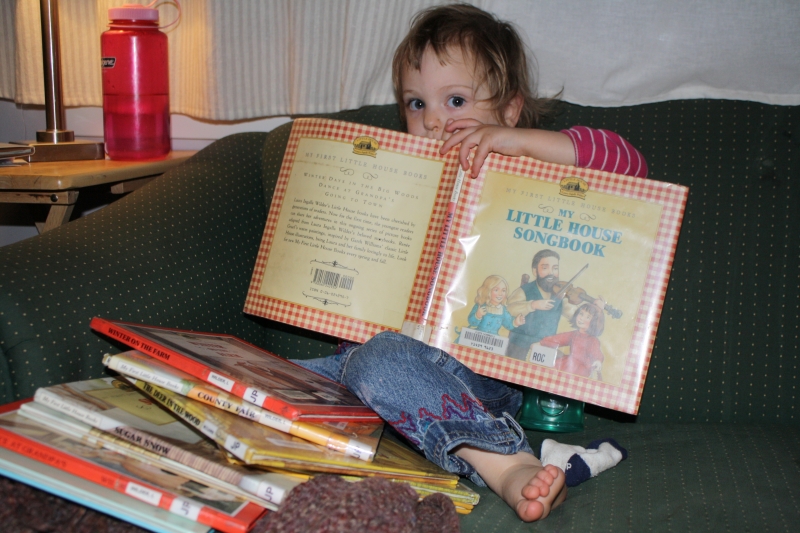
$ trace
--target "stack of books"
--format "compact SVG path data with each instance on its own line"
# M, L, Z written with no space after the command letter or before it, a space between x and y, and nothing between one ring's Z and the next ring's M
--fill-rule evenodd
M354 483L370 475L408 483L423 497L437 491L449 496L460 513L469 513L480 497L450 474L398 442L382 436L383 422L344 387L233 336L183 331L95 318L91 327L137 349L104 357L103 363L118 376L39 388L33 399L0 407L0 473L74 500L155 531L195 530L185 526L186 518L202 531L247 532L267 510L277 510L291 489L320 473L337 474ZM172 514L168 520L146 509L148 504Z

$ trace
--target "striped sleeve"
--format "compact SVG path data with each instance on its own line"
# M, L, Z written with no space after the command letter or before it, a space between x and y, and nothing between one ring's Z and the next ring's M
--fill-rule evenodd
M575 126L561 131L571 138L575 150L576 166L638 177L646 177L648 172L646 161L640 152L627 141L616 133L607 130L595 129L583 126Z

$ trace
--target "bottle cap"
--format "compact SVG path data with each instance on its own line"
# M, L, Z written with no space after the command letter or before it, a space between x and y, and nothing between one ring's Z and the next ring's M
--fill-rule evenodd
M137 4L124 4L121 6L108 9L108 15L110 20L133 20L158 21L159 17L159 13L157 9Z

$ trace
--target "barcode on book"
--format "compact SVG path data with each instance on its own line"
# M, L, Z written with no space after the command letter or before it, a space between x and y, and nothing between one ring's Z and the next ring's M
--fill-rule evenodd
M463 328L461 332L458 344L487 351L501 355L505 355L508 343L508 338L468 328Z
M322 286L334 289L341 289L352 290L354 281L354 277L340 274L335 272L314 268L312 275L312 283Z

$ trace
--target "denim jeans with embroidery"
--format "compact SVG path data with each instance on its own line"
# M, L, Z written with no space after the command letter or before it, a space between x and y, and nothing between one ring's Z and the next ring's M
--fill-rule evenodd
M459 445L466 445L503 454L512 454L521 451L532 453L524 432L513 418L521 406L522 393L498 381L478 375L443 351L397 333L383 332L362 345L350 345L343 353L323 358L294 362L344 385L426 455L428 459L450 472L469 477L476 485L486 485L470 464L450 452Z

